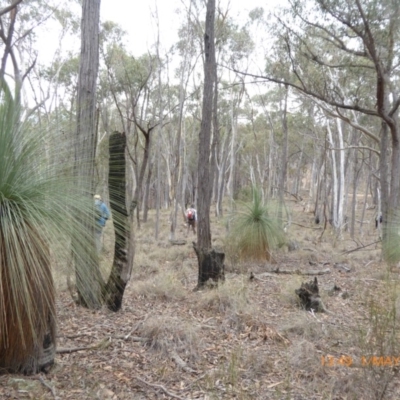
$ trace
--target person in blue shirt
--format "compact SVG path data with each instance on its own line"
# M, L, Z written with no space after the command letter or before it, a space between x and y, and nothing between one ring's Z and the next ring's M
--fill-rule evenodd
M103 229L106 224L106 222L110 217L110 212L108 208L102 200L100 195L96 194L94 197L95 207L95 211L96 225L95 230L96 248L98 253L100 253L102 249L102 235Z

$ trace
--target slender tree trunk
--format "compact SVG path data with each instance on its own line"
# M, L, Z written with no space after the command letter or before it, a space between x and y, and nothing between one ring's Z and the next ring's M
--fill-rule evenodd
M287 116L287 108L288 90L289 92L287 85L285 88L284 103L284 107L282 111L282 122L283 136L282 153L282 157L280 161L280 165L281 171L279 179L279 201L278 216L278 220L282 227L283 221L283 214L282 210L284 206L284 193L287 173L288 153L288 139Z
M341 235L344 224L344 215L345 193L345 154L344 150L339 150L339 178L338 183L338 208L337 215L338 220L337 222L338 224L337 233L339 237ZM343 149L344 147L343 135L342 126L342 121L336 118L337 126L339 146L339 149Z
M388 127L386 123L382 120L381 127L380 155L379 162L379 180L381 192L381 210L383 218L383 222L388 220L389 198L389 169L388 171L389 159L388 155L389 153L389 138ZM384 235L385 235L385 230L383 231Z
M93 201L94 187L95 154L96 142L96 98L97 78L99 62L99 36L100 0L83 0L82 7L81 42L81 50L78 86L77 117L77 132L75 144L75 170L77 178L77 195L87 197L88 201ZM90 308L98 308L101 304L101 288L103 283L99 268L97 255L95 250L94 231L95 226L92 217L78 211L75 223L80 227L80 232L86 232L91 239L92 245L90 249L82 248L79 238L73 238L73 248L75 257L76 285L80 304Z
M332 224L337 232L338 228L339 230L338 211L339 185L337 173L338 169L337 168L336 156L335 147L329 121L327 125L328 130L328 134L329 142L332 148L331 152L332 162L332 179L333 183L332 190L333 188L332 195L332 204L331 209L332 217Z
M150 193L151 181L153 170L154 161L152 160L149 165L146 181L145 187L145 191L143 201L143 222L145 222L146 223L148 218L149 202Z
M210 210L211 197L210 178L210 156L211 126L213 103L213 90L215 75L215 58L214 35L215 7L215 0L208 0L207 4L206 25L206 29L204 37L205 60L204 69L204 86L202 112L202 118L199 142L198 181L199 200L198 203L198 219L197 242L194 246L198 259L199 271L197 288L202 288L209 279L217 281L224 278L224 254L211 249Z
M351 213L350 234L351 238L353 238L354 240L355 230L356 211L357 201L357 195L358 179L360 171L358 167L358 156L357 154L358 150L354 148L353 152L354 156L353 167L353 183L352 187L353 195L352 193Z

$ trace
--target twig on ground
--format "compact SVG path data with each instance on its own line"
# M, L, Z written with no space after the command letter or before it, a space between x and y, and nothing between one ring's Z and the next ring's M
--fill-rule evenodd
M98 348L95 346L86 346L84 347L66 348L58 348L56 351L57 354L69 354L75 352L87 350L92 350Z
M356 251L363 249L370 246L381 242L381 240L379 240L374 242L373 242L369 244L357 247L357 248L340 253L340 255L349 254Z
M38 379L44 386L50 390L55 400L59 400L59 398L56 394L55 388L45 381L43 377L40 374L38 378Z
M319 227L314 227L308 226L293 222L290 222L294 225L309 229L316 230L320 230L323 228Z
M147 342L148 340L148 338L135 336L130 336L132 332L127 335L119 335L112 337L116 339L129 340L135 342Z
M188 389L194 385L196 383L201 380L211 372L211 371L208 372L203 374L197 378L189 384L187 385L186 389Z
M185 371L191 373L196 373L198 372L189 367L186 363L175 351L171 351L171 359L181 368Z
M56 350L57 355L58 354L69 354L75 352L87 350L96 350L100 348L104 349L108 347L111 343L110 338L106 338L94 345L88 346L79 347L71 348L60 348Z
M278 268L269 270L268 272L272 273L281 274L290 274L309 275L321 275L328 274L331 272L328 268L321 270L316 270L300 271L299 269L293 270L280 269L279 266Z
M167 390L164 386L157 384L153 384L148 382L141 378L137 376L135 376L136 379L141 382L145 384L150 387L161 390L166 394L171 397L181 400L187 400Z

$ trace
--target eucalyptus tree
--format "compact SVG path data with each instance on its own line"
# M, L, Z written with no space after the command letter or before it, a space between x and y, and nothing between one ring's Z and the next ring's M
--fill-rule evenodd
M205 54L204 71L204 83L201 127L199 137L198 185L199 189L198 216L197 242L194 246L198 259L199 272L197 288L204 286L206 282L210 279L218 280L224 278L224 268L223 264L225 255L214 250L211 246L210 209L212 190L210 186L210 162L211 130L213 103L213 95L215 75L215 38L214 34L215 12L215 0L208 0L207 4L206 19L206 24L204 38L204 50Z
M390 133L391 161L390 181L388 189L384 187L385 181L381 179L382 193L382 209L384 216L394 213L399 206L400 180L400 157L399 124L397 114L400 102L398 93L397 76L398 40L400 27L399 20L400 4L394 0L386 0L378 3L373 1L316 0L312 2L299 1L291 2L290 12L278 19L282 30L274 30L280 34L278 44L282 51L279 59L271 57L265 75L253 74L273 82L287 84L299 91L335 108L343 113L345 118L352 120L353 116L345 113L365 114L381 120L381 134L377 135L381 148L381 168L386 161L383 145Z
M185 197L186 184L188 175L187 166L187 152L191 148L186 146L186 132L184 120L186 109L186 100L191 96L188 92L190 78L196 67L198 58L197 55L197 49L195 45L196 33L196 26L191 22L192 6L192 2L190 2L186 15L185 21L179 31L179 40L176 46L176 49L181 60L175 74L179 75L178 92L178 111L177 120L176 137L174 141L176 150L174 156L173 166L172 187L175 187L175 192L172 200L174 205L170 218L171 222L170 229L170 239L174 239L179 209L183 213L186 208ZM190 198L190 203L194 203L194 199ZM193 88L194 92L197 89Z
M36 64L38 55L38 50L36 46L36 31L54 13L54 3L40 0L33 2L18 0L10 1L2 0L0 3L0 41L3 43L0 68L0 76L2 80L7 74L7 79L12 79L13 83L12 86L16 94L15 101L19 102L23 101L21 91L24 82L27 78Z
M137 204L137 220L140 227L140 212L144 206L143 199L145 178L149 168L149 163L152 157L151 151L155 148L152 144L157 126L164 121L157 116L158 83L156 73L159 63L155 56L147 54L137 57L132 56L126 49L123 43L123 34L117 25L107 21L104 25L102 39L102 53L105 64L105 69L101 74L101 94L105 106L102 110L102 114L109 113L110 104L106 99L110 96L113 100L114 109L113 126L125 132L130 150L136 184L132 190L134 199ZM161 92L164 96L166 85L163 85ZM110 125L109 118L106 123Z
M99 64L99 32L100 10L100 0L82 0L81 47L77 104L77 127L74 145L75 162L74 167L78 185L76 189L80 196L84 196L91 200L95 190L94 183L95 150L96 146L96 101L97 79ZM73 247L76 276L76 287L80 304L90 308L98 308L101 304L101 296L102 280L96 255L94 251L94 225L89 216L77 210L75 224L82 225L93 239L88 251L77 238L73 238Z
M248 57L255 48L247 26L238 24L232 17L229 5L225 8L219 3L215 21L215 46L216 60L214 72L214 87L212 121L210 166L211 170L210 181L213 193L212 200L216 205L216 215L222 215L222 209L221 204L222 198L221 194L225 188L226 156L225 149L229 149L231 156L229 160L229 182L227 190L232 195L234 182L233 175L237 152L237 123L238 111L244 88L240 78L235 74L227 74L226 69L220 67L227 64L246 67ZM197 54L203 58L203 63L205 62L203 37L204 33L204 21L201 17L207 2L195 1L190 1L190 6L186 6L186 12L191 15L191 30L194 39L192 48L197 49ZM228 128L231 133L230 138L230 147L223 146L224 142L221 135L226 125L220 122L221 114L220 110L221 104L219 96L228 86L231 90L230 127ZM234 154L230 151L234 148Z

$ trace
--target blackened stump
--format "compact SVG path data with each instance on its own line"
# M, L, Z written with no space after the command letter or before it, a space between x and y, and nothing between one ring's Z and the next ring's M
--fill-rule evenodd
M126 285L130 278L134 254L133 233L133 216L136 203L132 202L131 208L128 210L126 203L126 160L125 156L126 144L126 137L124 133L114 132L110 135L109 142L109 185L110 205L112 212L113 222L115 235L114 258L110 276L104 290L105 303L110 310L117 311L121 308L123 296Z
M311 310L318 311L324 311L325 309L323 304L319 295L319 291L317 278L315 276L314 280L307 283L302 283L300 288L295 290L295 293L299 296L301 303L302 307L306 309L307 311Z
M205 286L206 283L210 280L216 282L225 280L224 271L224 262L225 254L217 251L213 249L206 251L197 247L195 243L192 243L198 259L199 269L198 286L194 289L197 290Z

